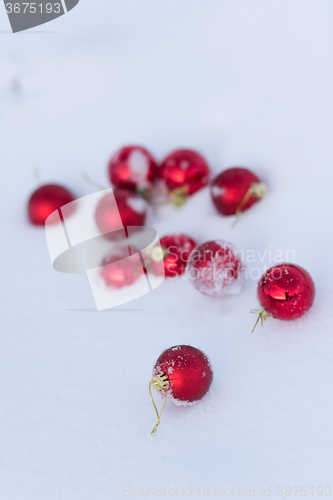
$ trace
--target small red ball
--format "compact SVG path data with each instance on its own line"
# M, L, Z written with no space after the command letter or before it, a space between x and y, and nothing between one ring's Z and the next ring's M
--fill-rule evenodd
M188 345L177 345L166 350L159 356L153 369L153 377L157 376L163 373L168 377L168 386L165 390L168 397L173 402L180 405L195 402L201 399L208 391L213 379L213 372L209 361L207 357L203 352L196 348Z
M115 189L113 193L109 193L100 199L97 205L95 213L95 220L98 227L102 234L111 240L120 239L125 237L124 231L115 231L115 226L117 225L119 213L125 228L129 226L144 226L147 212L147 205L143 198L141 197L133 191L122 189ZM115 198L119 212L115 209L114 198Z
M162 254L160 251L160 247L154 247L151 256L151 268L154 273L158 275L163 275L163 268L161 269L160 263L163 258L165 276L170 277L175 277L184 273L185 271L187 262L192 251L198 244L191 238L183 234L179 235L171 235L163 237L160 241L160 243L162 250Z
M211 194L213 202L218 211L223 215L234 215L239 210L242 212L247 210L260 200L265 194L265 185L261 183L258 177L248 169L236 167L225 170L216 177L212 183L211 188ZM251 188L253 190L247 200L245 198Z
M241 271L244 267L241 256L237 255L236 251L232 245L221 240L217 240L207 242L199 246L192 252L187 266L188 270L188 276L197 290L204 294L212 296L221 296L229 294L237 294L241 289Z
M208 184L210 171L207 162L201 155L194 151L185 149L183 150L178 150L168 155L161 164L158 171L158 175L165 185L168 191L172 191L178 188L183 188L189 196L193 194Z
M133 284L144 272L140 259L132 258L129 257L129 250L128 246L113 248L104 258L101 264L103 266L100 271L103 279L108 287L119 288ZM136 247L131 246L131 255L135 254L137 251Z
M73 194L65 188L56 184L48 184L40 187L32 193L28 202L28 215L31 222L35 225L44 225L47 218L55 211L59 209L63 206L75 200ZM70 215L74 210L74 203L66 213L66 216Z
M154 181L156 176L157 164L153 156L144 148L137 146L127 146L119 150L111 159L108 166L108 170L110 181L115 187L124 188L135 190L135 189L142 190L150 187Z
M266 312L272 317L283 320L290 320L298 318L305 314L309 310L313 303L315 295L315 288L314 283L309 273L300 266L294 264L284 263L275 266L267 270L261 278L258 284L258 297L261 305Z

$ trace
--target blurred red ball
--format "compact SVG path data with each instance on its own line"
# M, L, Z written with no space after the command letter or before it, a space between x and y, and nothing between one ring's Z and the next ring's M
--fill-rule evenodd
M309 310L313 303L315 295L315 285L309 273L300 266L294 264L284 263L275 266L267 270L261 278L258 284L258 297L261 305L268 314L275 318L283 320L290 320L298 318L302 316Z
M237 294L241 289L241 271L244 267L241 258L231 244L220 240L216 240L207 242L199 246L192 252L187 265L188 273L189 278L197 290L204 294L212 296L221 296L229 294Z
M125 227L132 226L143 226L145 223L147 212L147 205L143 198L134 192L134 191L122 189L115 189L113 193L109 193L100 199L97 205L95 213L95 221L100 231L108 238L113 240L117 239L124 238L125 234L123 230L115 231L115 227L117 226L119 219L119 213L122 222ZM116 201L117 207L114 206L114 197Z
M208 184L210 171L206 160L198 153L193 150L178 150L168 155L161 164L158 171L158 175L165 185L169 192L178 188L182 188L190 196Z
M142 190L150 187L154 181L156 176L157 164L153 156L144 148L137 146L127 146L119 150L111 159L108 166L109 177L112 184L116 187L122 188Z
M211 188L211 194L213 202L218 211L223 215L236 215L237 209L241 208L241 212L247 210L260 200L264 196L266 191L265 186L254 173L247 169L243 168L235 167L226 170L219 174L212 183ZM253 191L243 206L241 205L247 194L252 187Z
M133 284L143 273L143 269L140 258L138 256L137 249L131 245L130 251L132 252L130 257L128 246L114 248L105 256L102 262L101 275L108 287L119 288Z
M74 196L68 189L56 184L48 184L40 187L32 193L28 202L28 215L31 222L36 225L44 225L46 220L54 211L59 209L63 206L75 200ZM74 210L74 204L66 211L66 216L70 215Z
M171 235L163 237L160 241L160 243L162 250L161 254L159 247L154 247L152 251L151 260L151 268L154 273L158 275L163 275L163 267L161 271L160 263L163 258L165 276L172 277L183 274L186 268L187 262L192 251L198 244L191 238L183 234L178 235Z
M159 356L153 369L153 376L157 376L163 373L168 377L169 386L165 390L166 394L171 397L171 400L177 404L184 404L199 401L208 391L213 379L213 372L209 361L207 357L203 352L196 348L188 345L177 345L166 350Z

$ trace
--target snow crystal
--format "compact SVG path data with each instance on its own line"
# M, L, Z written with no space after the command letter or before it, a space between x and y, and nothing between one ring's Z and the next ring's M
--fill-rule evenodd
M131 209L137 213L145 213L147 209L147 204L143 198L139 197L129 197L127 201L128 207L129 205Z
M132 173L132 178L138 183L141 188L149 184L147 179L147 175L149 168L149 162L147 157L141 150L135 149L130 155L128 162Z

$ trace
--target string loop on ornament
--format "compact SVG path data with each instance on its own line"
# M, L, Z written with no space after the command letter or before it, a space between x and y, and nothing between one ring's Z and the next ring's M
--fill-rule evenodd
M179 207L183 206L186 202L189 195L189 190L188 186L181 186L183 187L178 187L172 190L170 194L170 197L172 205Z
M151 433L154 436L160 423L161 417L167 401L167 395L165 391L169 386L169 382L168 377L163 371L162 373L158 375L153 377L149 383L149 391L152 402L155 409L158 420ZM158 390L162 392L164 396L164 403L160 412L159 413L155 403L152 395L151 388Z
M236 217L231 227L232 228L234 228L239 221L244 207L251 197L252 197L260 199L264 197L267 189L265 184L260 182L261 183L252 183L245 195L238 206L235 213Z
M258 317L256 322L251 332L252 333L253 333L256 327L259 322L260 319L262 328L264 325L264 320L266 320L270 315L265 311L261 309L252 309L250 312L253 314L258 314Z

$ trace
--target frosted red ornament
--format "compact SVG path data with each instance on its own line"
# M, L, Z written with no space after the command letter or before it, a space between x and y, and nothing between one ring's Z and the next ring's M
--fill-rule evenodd
M292 320L303 316L311 307L313 303L315 295L315 285L309 273L299 265L287 263L282 263L267 270L261 278L258 284L258 298L263 310L255 311L259 314L256 326L259 320L263 321L269 316L283 320Z
M183 203L187 196L190 196L208 184L210 171L209 167L205 159L198 153L194 151L185 149L183 150L178 150L168 155L164 160L158 170L158 175L165 187L171 194L171 198L174 203L179 205Z
M112 184L116 187L142 191L150 188L154 181L156 176L157 164L153 156L146 149L139 146L127 146L119 150L111 159L108 166L109 177Z
M209 361L207 357L203 352L196 348L188 345L177 345L166 350L160 355L155 364L153 370L153 377L150 382L149 387L151 397L158 417L158 421L152 432L154 435L160 422L161 416L166 403L167 399L178 405L184 405L193 404L200 400L208 391L211 385L213 378L213 372ZM152 397L151 388L161 392L165 398L164 404L159 414Z
M158 275L164 275L168 277L175 277L184 273L185 271L187 262L192 251L198 244L191 238L183 234L177 235L170 235L163 237L160 241L160 246L153 248L151 254L151 261L150 265L153 272ZM165 273L164 274L160 264L163 259Z
M231 215L238 214L247 210L260 200L266 194L266 186L259 179L256 175L249 170L244 168L236 167L225 170L216 177L212 183L211 188L211 194L213 202L218 211L223 215Z
M143 198L133 191L122 189L114 189L113 194L109 193L102 197L98 203L95 212L95 221L100 231L108 238L113 240L120 239L125 237L125 231L115 231L114 229L118 222L120 216L125 229L129 226L143 226L145 223L147 212L147 205ZM118 209L117 211L113 199L115 198Z
M233 245L222 240L216 240L207 242L199 246L192 252L187 266L189 278L197 290L206 295L221 297L225 295L236 294L241 290L242 269L246 269L239 254L237 256L237 252Z
M44 225L47 218L56 210L69 203L74 201L75 199L72 193L64 187L56 184L48 184L40 187L32 193L28 202L28 215L31 222L35 225ZM66 216L69 216L75 210L75 204L71 204L66 211Z
M143 268L140 260L127 258L137 252L137 249L133 246L124 246L112 249L104 258L101 264L102 266L100 272L103 279L108 287L116 288L119 289L133 284L143 273Z

